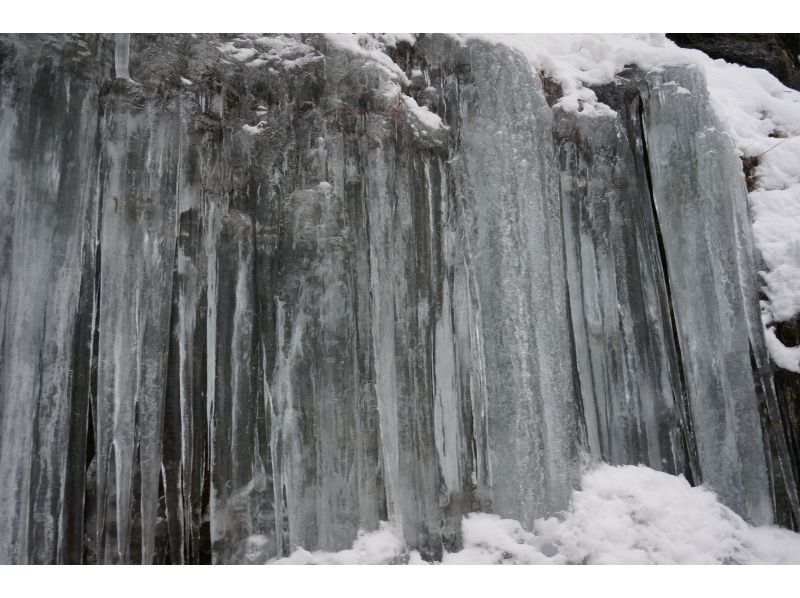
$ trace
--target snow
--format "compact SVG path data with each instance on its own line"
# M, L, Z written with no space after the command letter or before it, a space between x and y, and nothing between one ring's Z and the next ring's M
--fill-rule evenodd
M399 531L386 522L381 522L379 529L371 533L360 532L351 549L334 552L316 551L312 553L300 548L287 557L273 561L271 564L281 564L302 565L306 564L323 565L341 565L354 564L358 565L373 564L400 564L404 558L405 547Z
M767 327L765 331L765 336L767 347L771 355L777 366L796 373L800 373L800 347L787 347L783 345L776 335L773 327Z
M330 193L332 189L332 187L330 183L326 181L322 181L318 184L318 188L326 195Z
M381 93L383 100L390 110L401 108L396 114L405 113L410 116L411 123L416 129L420 129L423 134L429 132L433 133L442 130L448 129L440 117L425 106L420 106L415 99L403 93L400 85L390 80L383 89Z
M403 94L402 97L405 107L424 127L435 130L445 126L438 115L430 111L427 107L419 106L414 99Z
M380 35L382 40L387 46L396 47L401 41L413 46L416 42L416 38L415 34L407 33L385 33Z
M287 71L309 65L324 58L312 47L302 42L294 36L281 34L267 36L255 34L246 34L224 43L216 47L228 57L238 62L244 63L249 67L256 67L267 64L271 67L277 66Z
M231 44L223 46L224 50L223 51L231 58L240 62L245 62L253 58L258 55L258 51L254 48L239 48Z
M257 125L253 126L254 125L248 125L246 124L242 126L242 130L250 135L257 135L261 134L267 125L266 121L260 121Z
M603 464L584 475L580 489L573 493L570 508L559 516L536 520L532 531L524 529L520 523L494 514L472 513L462 520L463 550L443 555L443 564L800 564L800 534L772 526L753 527L718 501L716 495L702 487L691 487L685 479L640 466L612 466ZM417 552L407 550L397 530L387 523L382 523L376 532L360 532L351 549L335 552L297 550L288 557L273 561L269 564L424 564Z
M768 138L771 147L761 155L755 172L757 187L750 195L754 217L754 234L768 271L761 274L766 285L764 290L769 300L765 308L766 323L786 321L794 317L800 310L800 156L800 137L796 128L789 138ZM800 107L799 103L797 126L800 127Z
M396 64L392 60L387 54L382 51L384 46L379 40L368 34L329 33L324 36L333 47L357 57L365 59L365 66L368 64L382 69L390 78L408 86L409 81L402 69Z

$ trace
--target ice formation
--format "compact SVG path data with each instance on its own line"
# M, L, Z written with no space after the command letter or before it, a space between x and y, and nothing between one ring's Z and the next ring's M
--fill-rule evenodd
M248 35L119 35L0 35L0 563L236 563L275 560L375 562L410 554L415 561L496 560L497 548L521 539L525 559L565 562L678 559L666 545L644 555L634 545L608 551L594 543L603 532L582 516L607 478L646 498L649 484L662 485L673 509L695 500L722 545L698 544L697 560L743 562L783 560L792 534L745 525L798 525L798 434L773 380L774 364L797 372L797 348L785 347L768 326L796 316L798 163L791 156L800 127L800 97L766 75L678 48L660 36ZM760 155L758 183L748 197L739 157ZM684 542L676 517L652 516L661 538ZM584 494L574 492L587 468L600 461L653 468L602 468L584 479ZM723 506L670 473L714 492ZM759 306L757 271L763 270L765 296ZM483 552L482 533L501 534ZM757 539L773 538L775 553Z

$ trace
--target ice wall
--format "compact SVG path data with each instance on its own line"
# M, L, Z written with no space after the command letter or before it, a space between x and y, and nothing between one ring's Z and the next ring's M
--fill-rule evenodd
M461 517L482 509L528 524L566 508L584 465L594 460L645 464L707 484L746 519L769 522L780 494L792 500L793 464L784 449L757 310L743 182L730 146L717 131L701 77L684 67L653 75L630 73L597 93L617 112L594 116L551 108L552 87L521 55L505 46L441 35L421 36L414 45L378 36L6 35L0 43L0 562L195 563L259 562L303 549L340 550L384 519L428 560L461 548Z
M641 463L672 473L685 472L689 478L697 476L694 442L685 400L680 357L676 350L668 286L660 256L658 232L651 201L644 144L638 115L639 97L635 82L622 79L602 90L600 97L616 108L616 114L592 115L556 110L556 134L560 164L570 304L588 447L592 454L612 464Z
M719 126L709 102L704 78L697 68L684 67L648 74L645 85L644 123L652 180L652 191L664 243L672 297L703 481L718 492L724 502L756 523L771 523L773 516L757 392L763 393L762 408L768 416L778 449L779 471L788 476L788 494L797 515L796 485L789 467L771 379L765 372L767 361L755 289L751 228L747 213L746 190L732 143Z
M99 67L92 62L98 47L79 38L53 39L48 36L25 36L16 42L2 41L4 59L0 107L0 177L3 181L0 223L0 393L0 562L52 563L62 559L69 546L58 539L71 533L76 514L82 512L83 494L81 479L86 450L80 448L86 425L88 392L79 379L86 374L91 344L86 325L92 318L93 301L84 301L93 284L93 260L83 256L94 248L96 210Z
M459 126L461 157L458 166L463 190L471 255L481 312L482 336L486 374L488 467L494 507L530 524L534 518L565 508L571 487L576 483L578 430L566 287L560 199L553 147L552 116L541 86L520 55L513 54L503 46L474 44L470 48L473 85L465 90Z

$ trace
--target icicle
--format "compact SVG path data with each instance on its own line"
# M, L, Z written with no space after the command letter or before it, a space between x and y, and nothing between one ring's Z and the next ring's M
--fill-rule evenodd
M131 33L117 33L115 36L115 51L114 56L116 77L119 79L131 80L129 73L129 59L130 41Z

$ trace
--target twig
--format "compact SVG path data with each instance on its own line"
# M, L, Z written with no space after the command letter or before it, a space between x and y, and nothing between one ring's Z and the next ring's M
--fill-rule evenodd
M780 145L788 139L788 137L783 139L770 148L759 154L755 156L752 156L752 158L759 158L773 149Z

